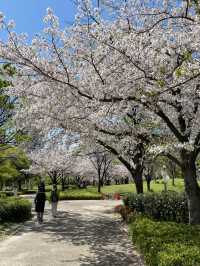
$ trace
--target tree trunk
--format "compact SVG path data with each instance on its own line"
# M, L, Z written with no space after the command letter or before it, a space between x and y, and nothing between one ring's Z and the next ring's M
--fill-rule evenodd
M139 167L138 167L132 172L131 173L132 176L136 187L136 190L137 194L142 194L143 192L143 180L142 176L143 172L143 167L141 166Z
M61 181L62 191L66 190L65 189L65 183L63 178L61 178Z
M142 179L140 180L135 180L136 190L137 194L142 194L143 192L143 180Z
M173 173L172 178L172 186L175 186L175 175Z
M3 188L3 183L4 182L0 181L0 189L2 192Z
M100 194L101 190L101 183L99 179L98 186L98 191Z
M18 180L18 191L21 191L22 189L22 187L21 180Z
M98 171L98 191L100 194L101 190L101 181L102 183L101 177L101 173L99 168Z
M52 185L52 189L56 189L57 191L57 183L53 183Z
M164 182L164 192L167 192L167 184L168 183Z
M148 179L146 182L147 182L147 191L150 192L151 190L150 183L151 185L151 180Z
M28 189L32 190L33 188L33 184L32 180L29 179L28 184Z
M189 218L189 223L192 224L200 224L200 189L197 181L196 172L195 157L193 153L191 152L186 151L182 151L181 155L182 159L182 170L184 178L185 188L188 200Z

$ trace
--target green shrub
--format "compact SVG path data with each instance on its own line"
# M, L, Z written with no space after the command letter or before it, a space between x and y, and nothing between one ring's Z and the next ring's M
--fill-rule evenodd
M92 192L84 190L85 189L79 190L80 189L73 190L71 187L71 189L64 191L60 191L59 194L59 200L98 200L102 199L102 195L95 192ZM19 193L20 194L34 194L38 191L32 190L24 190ZM48 200L50 199L50 196L51 188L48 188L44 191L46 191L46 195Z
M10 196L14 196L14 192L12 191L0 191L0 197L2 198L3 197Z
M47 189L45 186L45 192L51 192L52 188L51 187L47 187ZM37 190L36 191L37 193Z
M179 223L188 223L188 207L186 197L184 193L170 192L161 192L159 193L154 193L138 194L140 195L134 194L129 194L124 200L124 204L128 206L133 210L134 210L138 213L142 213L149 217L157 220L168 221L173 221Z
M69 195L62 193L64 194L60 194L59 196L59 200L98 200L102 199L102 196L100 195L70 195L69 193Z
M28 200L15 198L8 198L4 199L0 199L0 222L19 222L24 221L30 218L31 216L31 204Z
M86 189L74 189L76 190L71 189L73 190L60 191L59 194L59 200L98 200L102 199L102 195L99 193L95 191L89 191ZM48 201L50 198L50 193L46 193Z
M146 265L151 266L195 266L200 265L200 226L192 226L184 224L179 224L171 222L157 222L145 217L137 217L134 222L130 225L131 233L133 242L144 256Z
M17 193L20 195L26 195L27 193L27 195L31 194L35 194L36 192L36 190L23 190Z
M3 199L1 198L6 198L7 197L6 192L4 192L0 191L0 198Z
M191 246L185 245L178 243L172 243L174 244L169 244L163 245L163 246L165 250L159 253L158 257L159 265L160 266L199 266L200 264L200 248L196 246Z

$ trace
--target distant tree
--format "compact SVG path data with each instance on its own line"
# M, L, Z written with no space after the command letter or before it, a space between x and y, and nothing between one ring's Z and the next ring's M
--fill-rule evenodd
M112 162L112 158L110 154L105 150L100 147L96 147L91 153L89 156L91 162L97 173L98 181L98 192L101 192L101 186L103 186L106 179L108 176L110 170L111 172Z
M18 148L13 146L8 145L4 146L1 146L2 149L0 153L0 180L1 188L3 188L3 185L7 183L13 184L17 184L15 185L18 186L18 189L21 190L21 186L22 182L26 179L26 175L20 170L24 169L28 169L30 164L30 163L24 152ZM5 149L2 148L6 147L5 148Z
M46 175L48 175L51 181L52 186L53 185L57 185L60 183L65 182L66 173L70 172L72 170L74 161L74 157L68 153L65 147L51 145L48 147L44 147L41 149L36 149L34 150L29 154L28 155L32 163L29 172L33 174Z

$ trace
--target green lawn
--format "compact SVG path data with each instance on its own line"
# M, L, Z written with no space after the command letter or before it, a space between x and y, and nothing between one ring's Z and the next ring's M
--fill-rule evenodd
M122 193L132 192L136 192L135 185L133 184L127 184L123 185L116 185L106 186L102 187L102 193L113 193L117 192ZM177 179L175 182L175 186L172 186L171 180L168 184L168 190L178 191L177 192L183 191L184 187L184 184L182 179ZM155 183L155 181L152 181L151 184L151 189L155 192L159 192L163 190L164 190L164 186L162 183L162 181L158 181L161 183ZM145 183L144 181L144 187L145 193L147 190L146 181Z
M61 190L60 194L60 198L63 199L100 199L100 195L97 191L97 187L89 186L85 189L79 189L77 188L69 189L63 192ZM118 193L122 194L122 195L127 193L136 192L134 184L124 184L122 185L117 185L103 186L101 189L101 193L106 194L111 194ZM169 182L168 186L168 190L172 190L178 192L183 191L184 187L183 180L178 178L175 182L175 186L172 186L171 182ZM158 192L164 190L164 186L160 180L160 183L155 183L155 181L152 181L151 187L154 192ZM144 187L145 193L147 190L146 181L145 183L144 181ZM49 192L47 192L48 197L49 196Z
M93 199L100 199L102 195L97 192L97 187L89 186L85 189L74 188L74 187L64 191L64 192L61 191L61 187L62 186L58 185L58 188L60 192L60 198L63 199ZM122 194L122 195L127 193L136 192L135 186L132 182L131 184L116 185L104 186L101 189L101 193L106 194L111 194L118 193ZM179 192L184 190L184 184L183 179L176 179L175 182L175 186L172 186L172 184L171 179L168 183L168 190L171 190ZM151 187L152 191L156 192L160 192L164 190L164 185L162 184L162 180L158 180L159 184L154 181L151 182ZM46 185L47 196L49 197L50 191L52 187L51 185ZM145 181L144 183L144 189L145 193L147 190L147 186ZM34 188L35 191L37 191L37 188Z

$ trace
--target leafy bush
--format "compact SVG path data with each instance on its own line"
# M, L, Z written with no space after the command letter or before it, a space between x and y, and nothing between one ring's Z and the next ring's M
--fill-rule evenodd
M7 196L14 196L14 192L12 191L0 191L0 198L2 198L3 196L3 198Z
M52 188L53 187L45 187L45 192L51 192ZM37 193L37 190L36 191Z
M98 200L102 199L102 196L100 195L83 195L85 194L81 195L82 194L78 195L71 195L73 194L69 195L71 194L68 195L63 193L64 194L60 194L59 196L59 200Z
M5 221L14 222L19 222L24 221L30 218L31 216L31 204L28 200L15 198L5 198L7 199L2 198L1 200L0 198L0 222L7 222Z
M179 223L188 223L188 209L186 197L184 193L170 192L162 192L160 193L149 193L137 195L135 194L129 194L124 200L124 204L129 207L133 210L139 213L145 214L147 216L157 220L169 221L173 221Z
M27 193L27 195L31 194L35 194L36 192L36 190L23 190L17 193L20 195L26 195Z
M6 193L4 192L0 192L0 196L1 200L2 198L6 198Z
M83 190L76 189L78 190L64 191L59 192L59 200L98 200L102 199L102 195L101 194L88 191L85 189L81 189ZM49 199L50 201L50 193L46 193L48 201Z
M171 222L157 222L145 217L137 217L134 222L130 224L131 233L133 242L144 256L145 261L147 266L200 266L200 226L192 226L184 224L179 224Z

